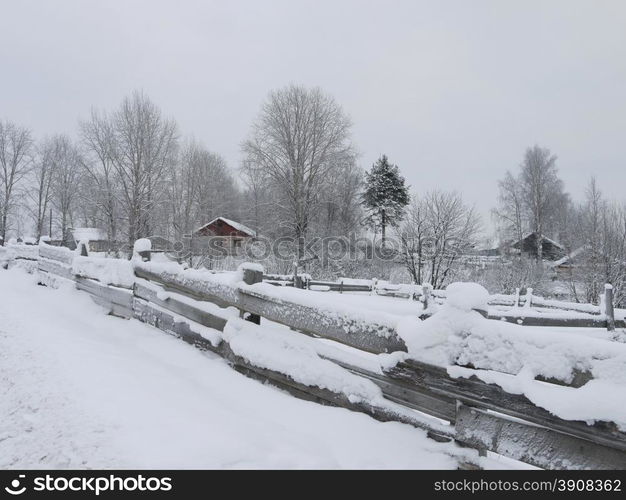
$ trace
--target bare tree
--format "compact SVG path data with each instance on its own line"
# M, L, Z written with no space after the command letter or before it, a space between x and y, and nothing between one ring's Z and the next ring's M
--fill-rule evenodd
M556 165L556 156L552 155L549 149L535 146L526 150L524 160L521 166L521 173L520 177L524 202L531 231L538 235L537 242L537 261L541 264L543 256L543 239L541 238L549 227L551 219L554 215L557 204L562 202L563 190L563 185L558 176Z
M565 225L571 212L571 205L569 197L563 190L563 184L558 175L556 164L556 158L548 149L536 146L527 149L518 176L508 171L498 185L498 206L492 211L505 238L511 238L520 241L528 230L540 236L548 236L555 237L566 234ZM537 237L537 260L540 265L543 258L543 238Z
M514 176L510 171L507 171L503 180L498 182L498 206L493 211L494 216L500 222L505 236L510 237L517 241L523 238L525 224L524 203L521 183L519 178Z
M160 195L166 191L164 183L168 171L175 159L177 146L176 125L174 121L163 118L160 110L142 92L134 92L132 96L124 99L120 108L113 116L114 149L112 157L117 180L121 187L121 203L128 225L128 240L131 245L139 237L151 235L151 223L156 217L157 204L167 201Z
M116 241L118 233L119 201L119 188L116 176L117 172L114 164L116 149L114 125L110 117L93 109L89 119L79 124L82 150L82 165L87 175L87 181L91 189L88 190L89 198L85 202L91 201L91 205L97 213L101 214L109 240Z
M358 167L354 159L328 173L326 178L322 201L319 213L319 224L323 236L342 236L346 237L360 229L363 211L361 200L363 185L363 171Z
M424 282L424 269L426 258L426 248L428 245L430 232L426 203L420 198L414 195L406 212L405 220L399 232L400 241L402 246L402 252L405 265L414 282L420 284Z
M57 135L50 139L50 154L49 158L51 171L51 189L52 193L51 200L56 212L57 223L64 243L69 244L69 228L72 227L82 176L81 160L79 152L75 144L65 135Z
M193 158L194 178L195 187L194 194L195 213L194 218L195 223L205 223L219 216L232 217L237 218L238 214L237 203L239 199L239 193L232 175L224 159L219 155L200 147L196 152Z
M194 200L196 188L196 159L198 148L195 143L188 143L181 149L179 161L174 166L171 172L171 181L169 184L169 199L172 222L173 236L178 240L191 231L194 221Z
M298 242L298 258L304 257L304 239L308 230L312 212L319 199L324 185L323 181L328 172L346 163L346 158L352 156L352 148L349 140L351 123L341 108L332 97L322 92L319 88L309 89L300 86L292 85L283 89L271 92L263 105L259 116L253 125L249 139L244 143L242 148L249 166L263 170L283 192L285 205L277 208L286 209L286 220Z
M246 223L258 233L264 232L265 233L269 232L271 228L275 227L274 222L273 212L270 207L272 206L272 185L271 180L262 169L256 168L248 161L244 161L240 169L241 178L245 186L244 198L246 208L243 215Z
M7 228L9 215L15 204L15 189L28 173L32 160L33 141L29 130L7 121L0 121L0 234L3 246L6 240Z
M55 165L53 155L55 154L54 141L49 139L40 146L37 158L33 165L32 171L32 187L28 191L31 202L31 213L35 225L36 236L38 240L44 233L45 222L48 215L52 193L52 182L54 173L53 169Z
M453 192L432 191L420 198L414 197L409 209L407 218L401 229L401 242L407 268L416 282L427 281L436 288L441 288L448 282L455 271L459 258L474 246L481 227L479 217L474 208L465 205L460 194Z

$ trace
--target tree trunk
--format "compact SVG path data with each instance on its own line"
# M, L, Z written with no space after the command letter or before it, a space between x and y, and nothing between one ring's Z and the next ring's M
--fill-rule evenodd
M2 216L1 224L2 224L1 230L2 244L4 247L6 244L6 232L7 216L6 211L3 211Z
M387 225L385 209L384 211L384 208L381 212L381 222L382 242L382 248L385 248L386 242L386 223Z

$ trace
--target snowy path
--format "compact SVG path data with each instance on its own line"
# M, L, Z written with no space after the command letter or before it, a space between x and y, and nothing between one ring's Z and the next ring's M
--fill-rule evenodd
M215 356L201 351L141 323L106 316L85 294L70 289L56 290L35 286L35 277L16 271L0 271L0 468L252 468L456 468L456 463L446 452L452 448L427 439L423 432L399 423L379 423L364 415L305 402L240 375Z

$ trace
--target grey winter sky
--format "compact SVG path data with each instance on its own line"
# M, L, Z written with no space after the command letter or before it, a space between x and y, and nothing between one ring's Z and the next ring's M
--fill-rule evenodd
M354 141L361 153L360 164L366 168L383 152L398 165L416 191L438 188L458 190L486 216L495 202L497 179L519 164L525 148L536 143L553 149L568 190L576 197L581 196L588 177L594 172L607 196L626 199L626 0L414 1L320 1L187 1L61 1L0 0L0 117L31 127L38 137L56 132L75 133L78 118L86 117L91 106L112 109L134 89L143 89L167 114L177 119L182 134L195 136L237 168L240 161L239 147L268 90L292 83L321 87L333 95L354 120Z

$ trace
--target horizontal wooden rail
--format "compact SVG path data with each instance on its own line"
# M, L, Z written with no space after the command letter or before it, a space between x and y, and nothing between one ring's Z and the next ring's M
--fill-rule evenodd
M401 362L383 372L377 372L346 362L344 357L324 351L319 356L378 386L389 404L370 401L354 401L345 395L320 387L302 384L280 371L258 366L234 353L222 334L230 319L241 315L253 320L263 318L286 325L295 330L293 336L304 334L343 343L364 351L380 353L407 349L394 329L382 324L374 324L348 314L329 314L321 309L277 296L253 285L256 279L244 274L246 283L207 278L195 273L168 272L139 263L135 266L136 280L132 290L104 284L92 278L73 276L71 256L63 251L45 249L39 259L40 273L74 281L78 289L88 293L112 314L145 322L199 347L223 356L237 370L249 376L277 386L300 398L364 412L382 421L390 420L404 422L426 430L435 440L451 440L480 451L491 451L544 468L626 468L626 435L613 422L599 422L593 425L578 421L564 420L537 406L524 396L507 392L497 385L484 382L477 377L452 378L445 368L411 360ZM589 377L583 377L577 386L585 383Z

